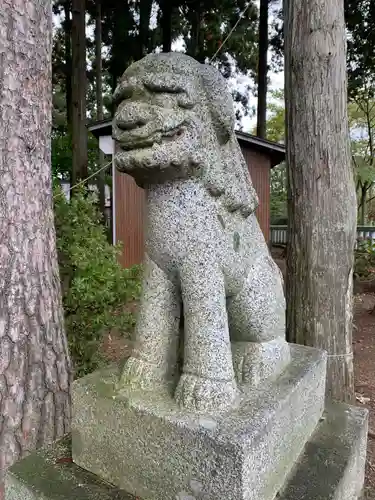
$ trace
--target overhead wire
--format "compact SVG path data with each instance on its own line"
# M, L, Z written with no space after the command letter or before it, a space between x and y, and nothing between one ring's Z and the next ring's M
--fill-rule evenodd
M85 183L89 180L94 177L103 170L107 168L112 165L112 161L102 166L92 174L74 185L69 188L68 192L69 192L81 185ZM54 198L55 199L64 194L66 193L64 192L56 195Z
M235 30L247 11L249 7L252 2L250 0L247 4L245 8L240 14L239 18L238 19L230 31L227 36L217 50L210 60L209 62L212 63L212 62L216 57L223 47L228 41L232 35Z

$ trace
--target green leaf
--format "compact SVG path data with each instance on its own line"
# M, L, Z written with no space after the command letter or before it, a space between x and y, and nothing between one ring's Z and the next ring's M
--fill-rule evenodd
M130 334L135 322L133 315L126 310L126 303L140 297L141 266L123 270L118 261L119 246L112 246L107 239L104 226L100 222L100 215L96 207L94 196L88 193L82 188L78 188L69 204L61 193L61 187L54 187L55 204L55 220L57 239L57 244L66 328L72 357L74 363L76 376L81 376L97 368L103 361L100 355L100 347L104 334L115 327L121 331Z

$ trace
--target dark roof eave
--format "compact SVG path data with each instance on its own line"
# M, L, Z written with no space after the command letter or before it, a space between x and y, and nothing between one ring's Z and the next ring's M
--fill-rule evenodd
M247 144L257 151L269 156L271 160L271 168L282 163L285 159L285 145L266 140L240 131L236 131L237 138L240 144L243 143ZM112 135L112 120L104 120L95 122L88 125L88 130L97 138L104 135Z
M286 154L285 150L285 146L282 144L267 140L250 134L244 133L240 131L236 131L236 135L238 140L240 144L242 143L249 144L254 150L269 156L271 160L271 168L282 163L285 159Z

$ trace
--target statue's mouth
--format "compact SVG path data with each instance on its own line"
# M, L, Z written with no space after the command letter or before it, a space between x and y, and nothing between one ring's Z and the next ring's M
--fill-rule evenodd
M129 151L149 148L157 144L168 141L176 140L177 137L182 136L185 131L184 123L167 130L157 130L146 136L137 135L133 133L113 134L113 138L119 147L124 151Z

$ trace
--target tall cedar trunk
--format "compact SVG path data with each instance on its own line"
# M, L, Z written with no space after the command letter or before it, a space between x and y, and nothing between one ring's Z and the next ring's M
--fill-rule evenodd
M114 17L112 27L112 45L111 56L109 62L109 72L111 79L111 90L113 94L117 86L118 79L120 78L125 70L133 61L133 56L132 52L129 48L130 41L128 32L132 30L132 12L129 4L129 0L121 0L121 9L118 9L113 12ZM115 107L112 102L111 109L112 118L115 112Z
M163 52L170 52L172 44L172 0L164 0L162 6L163 4L162 11L162 34Z
M257 137L266 138L266 123L267 101L267 87L268 65L268 12L269 0L260 0L259 34L259 50L258 73L258 95L257 118Z
M2 0L0 12L0 43L2 50L0 69L0 171L0 203L1 207L0 228L0 398L1 406L0 429L0 467L2 471L30 451L69 432L71 367L63 324L63 314L57 261L51 190L51 153L50 149L52 97L51 81L52 13L50 0Z
M356 196L350 157L347 109L346 53L344 7L342 0L284 0L285 32L286 102L286 129L289 191L288 196L289 224L287 266L287 329L290 340L298 343L326 349L328 353L327 395L334 400L353 401L352 316L353 257L356 234Z
M71 4L70 0L66 0L64 4L64 11L65 19L63 25L64 30L65 46L65 71L66 93L67 124L69 133L71 133L72 115L72 64L71 43L71 39L72 23L70 15L71 9Z
M103 120L103 101L102 78L102 17L101 0L97 0L96 9L95 49L96 89L97 120ZM100 210L103 215L105 214L105 171L101 170L98 177L99 204ZM101 167L104 163L104 153L99 149L99 164Z
M147 54L149 47L149 37L150 33L149 29L150 21L152 6L152 0L142 0L140 3L140 11L139 34L139 49L140 51L138 59L140 59Z
M188 14L188 18L191 25L190 40L188 50L188 54L193 57L199 60L200 46L200 41L201 21L202 23L201 14L201 9L200 2L196 2L189 6Z
M72 5L72 180L73 186L78 181L87 177L88 162L87 143L86 112L86 90L87 86L86 75L86 50L85 19L85 0L73 0Z

